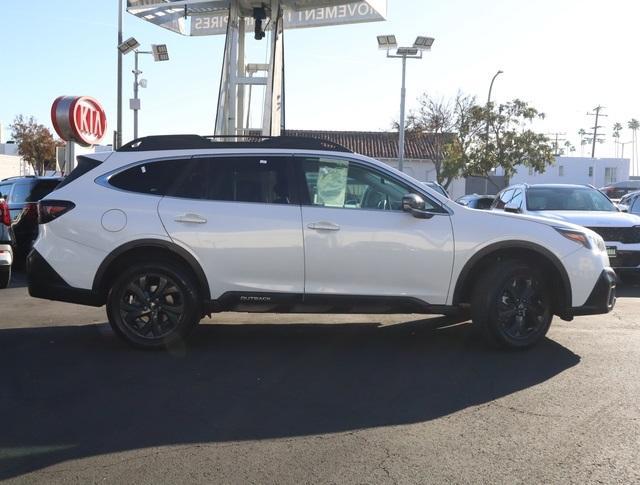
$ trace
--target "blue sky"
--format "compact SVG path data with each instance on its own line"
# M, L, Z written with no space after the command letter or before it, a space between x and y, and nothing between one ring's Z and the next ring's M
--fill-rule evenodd
M451 98L459 89L484 101L492 74L499 68L506 72L495 83L494 100L503 101L517 97L529 101L549 116L537 128L544 132L567 132L571 142L578 144L577 130L593 122L585 113L598 104L606 105L605 132L610 142L611 123L640 116L637 22L640 17L640 3L636 0L527 0L389 0L387 22L287 31L286 38L287 127L303 129L386 130L398 116L400 61L387 59L376 47L376 34L395 33L400 42L411 43L417 34L436 37L433 49L424 59L408 63L407 100L409 109L421 91ZM4 2L0 11L0 120L6 127L17 114L33 115L41 122L50 126L49 109L54 98L63 94L85 94L98 98L106 108L110 131L115 127L117 0L33 0L29 2ZM182 37L126 14L124 21L125 36L135 36L146 49L151 43L167 43L171 61L155 64L150 57L141 57L141 66L149 88L141 90L140 135L168 133L212 133L223 48L223 37ZM132 94L132 55L125 57L124 98L124 140L131 139L132 131L128 99ZM250 61L263 62L265 44L258 44ZM598 147L599 156L613 156L612 143ZM623 141L631 140L631 134L625 131Z

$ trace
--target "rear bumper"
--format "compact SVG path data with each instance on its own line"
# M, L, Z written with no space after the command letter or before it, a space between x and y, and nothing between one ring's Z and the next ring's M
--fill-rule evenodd
M617 278L615 273L612 268L605 268L602 272L585 304L579 307L574 307L569 310L571 316L602 314L610 312L614 308L616 300L616 286Z
M104 298L94 291L90 290L72 287L50 266L37 250L32 249L27 258L27 275L29 294L33 297L66 302L92 306L101 306L105 303Z

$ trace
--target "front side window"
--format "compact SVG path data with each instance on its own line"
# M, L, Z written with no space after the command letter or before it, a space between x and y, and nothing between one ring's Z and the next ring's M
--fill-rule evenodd
M405 194L413 192L409 187L377 171L343 160L317 158L302 159L302 168L310 205L325 207L393 211L402 211L402 199ZM425 198L427 210L437 210L435 205Z
M510 201L513 194L513 189L507 189L502 192L498 194L493 204L493 208L500 209L504 209L504 206Z
M523 198L522 190L518 189L516 190L515 190L513 195L511 199L508 203L512 206L518 208L520 208L522 204Z
M636 199L632 200L632 204L629 210L629 212L633 213L634 214L640 214L640 197L636 197L634 198Z

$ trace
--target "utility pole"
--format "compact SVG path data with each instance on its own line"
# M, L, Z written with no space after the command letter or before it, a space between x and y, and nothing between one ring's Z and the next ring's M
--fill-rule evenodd
M551 137L555 139L554 146L555 156L560 156L560 142L562 142L566 141L566 138L560 138L562 135L562 137L566 135L566 133L562 132L557 132L553 133L547 133L546 135Z
M592 112L586 113L590 116L595 116L595 124L593 128L593 133L588 134L592 136L592 151L591 158L595 158L595 151L596 143L599 141L598 136L598 129L603 127L598 124L600 116L604 117L608 116L600 113L605 107L598 105Z

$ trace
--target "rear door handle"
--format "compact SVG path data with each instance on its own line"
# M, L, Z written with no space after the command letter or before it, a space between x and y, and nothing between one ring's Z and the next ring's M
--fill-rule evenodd
M207 222L207 219L197 214L189 213L175 217L175 222L187 223L191 223L202 224Z
M310 223L306 226L310 229L317 230L338 231L340 228L340 226L336 224L330 222L324 221L318 221L320 222L316 222Z

